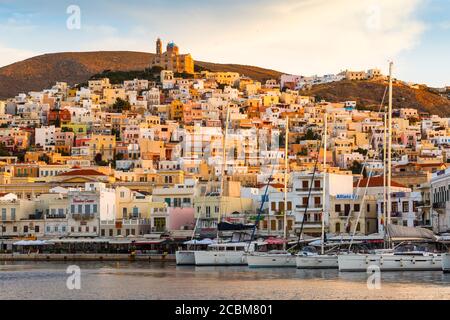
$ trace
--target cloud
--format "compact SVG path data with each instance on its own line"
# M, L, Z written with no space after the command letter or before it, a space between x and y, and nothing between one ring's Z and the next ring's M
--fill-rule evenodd
M186 0L174 2L158 1L147 2L130 0L126 2L98 0L89 7L89 2L80 2L83 12L82 29L69 34L67 30L50 29L39 34L40 51L56 48L60 51L75 50L126 50L155 52L154 40L160 35L165 42L172 40L179 45L181 52L190 52L196 60L227 63L250 64L296 74L321 74L339 71L346 68L359 70L374 67L385 67L389 59L398 59L405 52L412 50L419 44L426 27L416 16L425 0L289 0L271 1L267 0L251 1L203 2ZM95 7L103 8L100 15L92 16ZM4 64L4 59L0 54L0 64ZM25 20L29 17L15 17ZM51 39L58 39L57 44Z
M31 51L12 48L10 48L3 46L0 42L0 67L1 67L32 57L36 55L36 53Z
M149 7L136 8L127 4L114 3L114 9L131 18L136 25L128 34L107 37L85 44L86 47L100 49L121 49L154 51L153 41L159 34L165 41L174 40L180 47L181 51L192 53L194 58L200 60L258 65L292 73L308 74L336 72L344 68L361 69L372 67L384 67L389 59L395 59L403 52L412 49L418 44L426 26L414 16L424 1L418 0L336 0L332 2L325 0L285 0L275 2L269 1L251 2L231 2L226 6L199 6L189 5L168 7L157 3Z

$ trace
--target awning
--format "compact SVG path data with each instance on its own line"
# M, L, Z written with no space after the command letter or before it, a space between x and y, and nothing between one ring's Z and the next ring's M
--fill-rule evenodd
M70 239L64 238L66 239L53 239L48 241L52 243L52 244L59 243L70 243L74 244L87 243L107 243L110 241L107 239Z
M40 240L23 240L13 243L13 245L18 246L38 246L47 245L51 245L54 243L49 243L48 241Z
M161 244L167 241L167 239L154 239L156 240L151 240L139 241L135 242L135 245L146 245L157 244Z
M184 242L184 244L189 245L209 245L217 242L208 238L205 239L199 240L192 240Z
M263 243L265 244L272 245L279 245L287 243L287 240L278 238L270 238L266 239Z

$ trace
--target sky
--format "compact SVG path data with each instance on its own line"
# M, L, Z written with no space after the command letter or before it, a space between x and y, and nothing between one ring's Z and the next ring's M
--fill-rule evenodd
M191 53L194 59L208 62L246 64L277 70L285 73L307 75L337 73L343 70L362 70L379 67L386 74L389 60L394 61L394 76L399 79L439 87L450 85L450 0L245 0L146 0L88 0L0 0L0 67L40 54L70 51L122 50L155 52L155 39L160 36L164 45L169 41L174 41L180 48L181 53ZM73 5L78 6L80 14L73 10Z

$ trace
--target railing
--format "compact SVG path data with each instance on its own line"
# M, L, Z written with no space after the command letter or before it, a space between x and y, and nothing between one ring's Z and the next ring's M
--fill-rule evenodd
M433 203L433 208L440 209L444 209L446 207L446 203L444 202L440 202L436 203Z

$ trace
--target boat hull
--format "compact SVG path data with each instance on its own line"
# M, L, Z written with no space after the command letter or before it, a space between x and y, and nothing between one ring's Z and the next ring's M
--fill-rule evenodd
M277 267L296 267L296 258L294 255L282 254L261 254L263 255L256 254L247 255L247 263L250 268L254 268Z
M366 255L362 254L349 254L345 255L339 255L338 259L339 271L348 272L352 271L365 272L371 267L376 266L382 271L427 271L442 270L442 256L438 255L420 256L422 255L392 255L370 254Z
M195 251L195 266L214 266L216 265L221 266L228 266L247 265L247 260L245 256L245 251Z
M195 256L194 251L176 251L176 264L179 265L195 265Z
M442 269L444 273L450 273L450 254L448 253L446 253L442 255Z
M319 255L315 256L296 256L296 267L299 269L338 269L338 255Z

